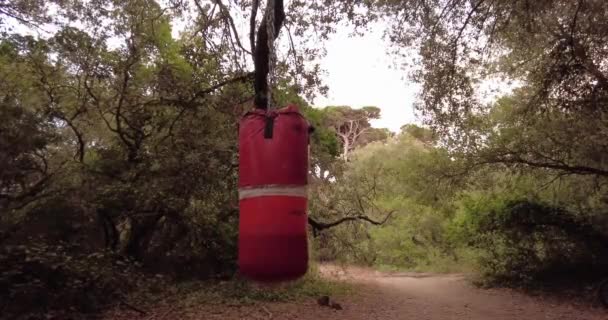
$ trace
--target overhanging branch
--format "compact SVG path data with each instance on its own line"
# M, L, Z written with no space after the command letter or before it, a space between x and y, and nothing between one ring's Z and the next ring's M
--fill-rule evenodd
M217 84L205 89L198 91L194 96L192 100L197 99L195 98L200 98L224 86L229 84L241 82L249 80L254 77L254 73L249 72L243 75L228 79L218 83Z
M312 227L314 236L320 231L334 227L346 222L350 221L354 221L361 220L369 223L375 225L383 225L392 215L396 211L391 211L380 221L376 221L364 215L351 216L343 217L333 222L325 223L317 221L310 217L308 217L308 224Z
M571 165L559 163L551 162L539 162L528 160L518 157L514 158L497 158L488 160L484 162L480 162L479 164L483 164L502 163L507 165L510 164L520 164L525 165L531 167L549 169L566 172L570 174L604 176L608 176L608 171L604 170L605 169L591 167L580 165Z

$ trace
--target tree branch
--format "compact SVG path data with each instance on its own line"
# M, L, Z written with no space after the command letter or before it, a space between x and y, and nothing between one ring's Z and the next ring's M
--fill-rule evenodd
M288 25L285 25L290 45L290 49L289 52L292 56L295 69L294 76L294 80L299 89L299 84L298 73L301 69L301 67L299 63L298 62L298 57L291 30L290 29Z
M586 175L608 176L608 171L603 169L577 165L571 165L560 163L555 163L539 162L523 159L518 155L514 154L510 153L506 154L502 157L499 156L488 160L476 163L476 165L491 164L495 163L512 164L521 164L526 165L532 167L550 169L568 172L573 174ZM509 158L504 158L504 156L509 156L509 155L513 157Z
M392 215L396 211L390 211L384 218L384 219L380 221L376 221L364 215L351 216L343 217L333 222L325 223L317 221L310 217L308 217L308 223L313 229L313 233L316 235L317 232L322 230L331 228L339 225L346 222L351 221L361 220L365 221L374 225L383 225Z
M267 105L269 97L267 96L268 86L269 60L269 55L267 25L266 23L262 23L258 29L257 40L254 53L255 76L254 87L255 94L256 94L254 102L256 108L265 109ZM274 34L275 40L278 36L281 28L285 19L283 0L274 0L275 7L274 10ZM270 6L265 9L265 19L268 18Z
M256 18L259 5L259 0L253 0L252 3L252 8L250 20L250 40L251 52L255 52L256 45L255 44L255 40ZM252 55L253 61L255 65L255 56Z
M4 15L8 17L12 18L30 27L33 27L37 29L40 29L40 25L24 18L18 15L22 13L12 13L8 11L2 9L4 9L5 8L0 8L0 15ZM12 8L6 8L10 10Z
M191 102L195 100L196 98L200 98L226 85L239 82L250 80L254 77L255 73L251 72L250 72L243 75L233 78L222 81L217 84L205 89L198 91L191 100Z
M458 45L464 31L473 15L479 8L484 1L485 0L479 0L474 6L468 14L455 39L453 44L454 46L453 50L452 63L452 72L456 73L455 72L456 68L456 61L458 53Z
M453 0L455 1L448 2L443 8L433 26L431 30L430 34L435 34L435 31L437 27L445 15L447 15L458 3L459 5L460 0Z
M220 11L225 21L234 34L234 36L237 46L241 49L247 53L251 55L253 51L249 51L242 46L237 30L235 26L234 20L230 14L228 7L225 6L221 0L214 0L212 1L220 7ZM199 0L195 0L195 2L199 8L200 9L201 7L198 1Z

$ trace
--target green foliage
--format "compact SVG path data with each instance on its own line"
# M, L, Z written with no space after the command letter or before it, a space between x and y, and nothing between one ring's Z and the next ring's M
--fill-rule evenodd
M313 146L313 156L315 153L316 149L319 149L318 154L323 155L327 158L326 161L330 162L339 155L339 142L335 134L331 129L324 125L324 114L323 110L310 107L303 110L307 120L313 125L315 131L313 132L311 145Z
M466 157L473 165L498 163L513 167L527 167L553 170L557 174L577 174L601 176L605 179L608 175L606 153L608 139L605 120L607 112L605 101L608 90L608 79L605 68L607 48L605 35L608 25L593 22L605 19L608 11L605 1L590 0L586 1L555 1L530 3L525 1L501 2L480 1L474 5L468 2L435 1L431 3L421 2L378 1L371 5L371 10L395 22L389 32L396 51L407 48L417 51L419 57L411 67L411 76L422 85L422 90L416 106L425 122L433 128L435 135L456 158ZM500 94L510 94L495 102L488 102L488 96L494 96L496 92L490 92L485 85L498 83L495 90ZM507 86L516 87L511 93L506 90Z
M215 90L205 90L218 82L241 75L227 64L220 68L223 55L211 51L202 41L172 38L171 13L152 1L129 1L112 4L92 3L86 7L73 6L68 21L76 21L57 26L57 31L44 38L3 34L0 43L0 147L0 243L35 251L36 269L45 274L50 272L60 278L38 279L43 285L29 288L31 279L22 280L26 291L19 291L20 275L3 279L3 288L33 299L46 291L45 281L85 281L87 286L92 282L112 279L129 285L128 277L138 278L136 272L129 269L123 273L111 268L112 261L120 261L124 255L142 264L142 270L190 277L209 277L222 273L230 275L236 271L236 245L238 222L236 187L236 116L231 108L249 95L249 89L236 81ZM24 302L22 311L28 308L60 308L63 295L77 296L89 288L84 285L53 288L37 306ZM25 255L12 252L2 262L2 266L27 267L24 272L32 272ZM90 288L94 299L103 298L103 303L92 303L94 309L117 297L94 285ZM98 263L85 257L106 250L112 253L104 257L109 269L97 268ZM63 3L57 3L57 15L64 18ZM145 285L138 283L123 290L128 291ZM28 237L32 234L39 236L34 244ZM66 309L79 303L65 302ZM62 272L52 273L57 264ZM75 243L66 247L65 242Z
M123 299L126 293L138 287L143 289L146 285L147 279L132 262L120 258L110 252L78 253L78 245L63 243L50 245L40 242L32 242L24 245L4 246L0 252L0 306L4 316L14 316L18 319L39 316L47 316L65 317L71 314L85 314L98 311L119 299Z
M355 151L343 174L325 194L326 206L312 207L316 210L348 212L361 212L376 218L378 210L394 210L394 215L382 226L367 226L359 224L346 224L329 232L316 242L322 259L341 257L347 261L377 266L384 269L401 269L442 272L477 272L486 283L530 286L572 279L594 279L604 275L607 237L605 231L606 220L605 215L604 187L596 185L584 177L560 177L558 182L550 172L507 170L503 167L482 167L471 169L466 161L450 158L449 152L434 145L422 128L408 126L403 133L385 144L373 143ZM312 206L320 206L317 199Z
M340 257L344 260L362 264L421 270L456 271L466 267L455 262L456 248L446 241L445 230L451 216L450 201L456 191L449 186L440 182L438 172L440 167L447 168L451 163L445 152L434 148L408 134L402 134L383 143L375 142L355 151L351 160L346 166L342 175L325 189L322 197L313 198L311 211L329 221L341 216L364 215L380 222L388 213L392 213L387 222L380 226L368 225L358 222L347 223L322 235L316 244L322 259L334 259Z
M389 138L391 134L389 130L382 128L372 128L370 121L374 119L379 119L380 115L380 109L373 106L367 106L356 109L349 106L328 106L318 111L322 126L332 130L339 142L340 148L340 155L344 161L348 161L349 155L353 150L375 141L383 141Z
M430 129L418 126L414 124L406 124L400 128L402 134L407 134L411 136L416 139L426 143L431 143L437 140L436 139L433 133Z
M597 271L604 270L607 262L605 258L605 249L599 244L606 241L606 236L599 230L587 221L561 209L544 204L527 200L507 200L503 198L492 201L488 199L465 200L456 225L459 230L457 234L481 252L479 261L482 273L486 280L494 283L530 285L548 281L580 279L592 279L598 276Z

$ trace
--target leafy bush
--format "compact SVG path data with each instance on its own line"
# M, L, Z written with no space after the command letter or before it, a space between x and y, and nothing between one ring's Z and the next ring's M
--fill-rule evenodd
M60 315L96 312L110 303L115 303L136 287L142 287L147 278L138 270L138 266L109 252L102 252L87 254L79 254L75 245L65 244L53 245L37 242L26 245L6 246L0 250L0 312L5 315L28 317L38 315L63 317Z
M201 303L216 304L250 304L259 301L290 301L308 297L315 297L347 292L349 288L347 284L327 280L320 277L314 264L305 277L292 282L269 286L252 283L237 276L227 280L199 280L195 279L183 280L146 272L139 263L134 262L109 251L86 254L76 245L63 244L59 245L51 245L40 242L33 242L26 245L6 246L0 250L0 311L3 317L14 319L36 319L41 318L62 319L80 316L87 318L118 305L128 304L144 310L153 309L155 304L162 300L172 300L177 305L184 308L195 306Z
M504 195L498 198L482 197L465 199L455 222L457 231L453 236L466 244L478 249L478 262L484 279L489 283L522 285L527 286L543 284L550 282L555 283L570 280L592 279L605 270L608 263L606 246L608 239L591 224L583 219L561 208L548 205L537 200L523 199L510 199Z

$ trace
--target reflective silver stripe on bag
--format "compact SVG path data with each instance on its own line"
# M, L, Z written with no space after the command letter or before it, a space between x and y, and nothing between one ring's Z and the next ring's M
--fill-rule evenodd
M247 188L239 188L239 200L255 197L270 196L290 196L307 198L307 186L291 186L271 185L266 186L258 186Z

